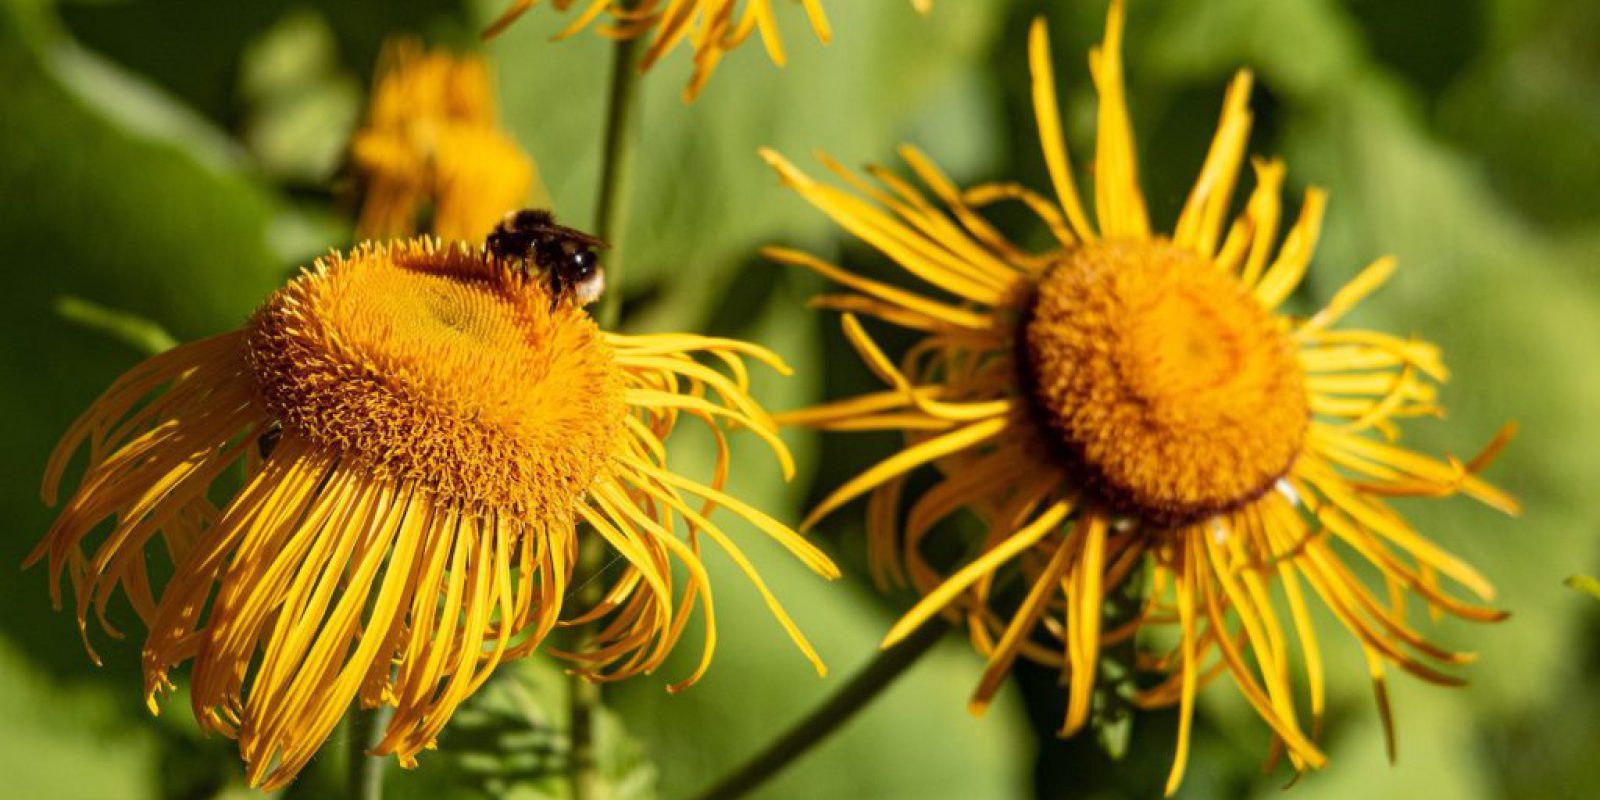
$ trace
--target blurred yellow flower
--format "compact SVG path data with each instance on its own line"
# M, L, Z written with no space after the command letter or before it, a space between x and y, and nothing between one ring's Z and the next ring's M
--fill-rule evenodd
M613 0L552 0L553 7L562 12L581 4L582 8L557 38L569 37L592 24L603 15L610 19L597 27L601 35L618 39L651 38L639 64L641 71L649 69L666 54L687 41L694 53L694 71L683 98L691 103L699 94L725 54L744 43L753 32L758 32L771 60L780 67L787 61L771 0L744 0L742 13L737 10L741 0L642 0L630 3ZM801 4L815 34L824 43L831 41L831 28L819 0L792 0ZM485 37L495 36L536 4L539 0L517 0L486 30Z
M1278 243L1283 163L1253 161L1256 185L1239 217L1226 220L1251 127L1249 72L1232 81L1207 158L1171 234L1153 232L1139 185L1121 61L1124 6L1112 3L1103 44L1089 55L1099 99L1093 204L1095 225L1079 196L1063 139L1046 27L1036 20L1029 39L1035 112L1055 199L1009 182L959 189L913 147L901 153L938 202L888 170L869 168L875 184L828 161L854 192L817 182L771 151L765 157L804 198L926 285L927 291L899 289L793 250L772 248L770 257L817 271L851 291L818 297L817 306L841 310L846 337L889 390L793 413L778 420L830 430L903 430L907 448L848 481L820 503L801 528L866 494L871 566L880 585L908 583L923 596L883 642L891 646L936 614L964 623L989 664L970 702L975 713L984 709L1019 655L1060 671L1069 694L1062 736L1076 733L1089 721L1100 650L1156 625L1177 626L1173 651L1141 654L1140 666L1161 676L1135 698L1142 707L1180 705L1180 729L1167 791L1175 791L1186 767L1196 693L1225 672L1274 733L1274 757L1285 748L1296 770L1325 763L1316 741L1324 710L1323 668L1306 589L1358 640L1371 671L1388 730L1384 675L1389 664L1441 685L1461 682L1438 668L1472 660L1426 641L1405 618L1409 594L1429 608L1474 620L1498 620L1504 615L1445 592L1441 575L1487 601L1493 590L1483 576L1409 527L1387 498L1466 495L1510 514L1519 510L1515 500L1476 476L1510 437L1509 427L1478 458L1437 460L1394 445L1404 418L1440 414L1435 385L1447 376L1434 345L1375 331L1335 329L1335 323L1391 275L1393 259L1374 261L1310 318L1289 317L1278 308L1305 276L1321 227L1325 195L1308 190L1298 219ZM973 511L987 530L974 558L946 574L923 551L936 525L963 509ZM1032 209L1056 242L1044 252L1029 252L1001 235L979 212L1002 200ZM1103 629L1104 597L1128 580L1138 580L1148 602L1130 621ZM922 337L897 364L885 356L857 316L878 318ZM1309 684L1308 709L1296 704L1285 609ZM943 478L900 510L910 474L932 464Z
M351 163L364 195L356 236L363 239L406 237L427 229L446 239L481 240L506 213L526 205L538 179L533 161L499 127L488 66L481 58L426 50L416 41L401 38L386 45L375 78L367 119L351 143ZM431 214L431 223L423 224L419 217Z
M377 749L409 766L500 662L531 654L559 622L595 630L583 652L556 652L595 680L614 680L660 667L700 606L706 629L702 659L672 691L694 683L708 668L716 642L711 586L700 559L701 537L709 538L744 570L796 644L821 672L821 662L733 541L706 517L715 506L727 506L827 578L838 574L826 556L786 527L721 491L731 466L723 426L743 428L769 443L787 473L792 464L768 417L747 393L746 357L787 370L771 352L742 342L683 334L626 336L602 332L572 301L554 302L544 282L457 243L423 239L358 248L326 259L273 295L241 330L175 348L144 362L118 380L68 431L47 465L43 496L52 505L72 455L87 445L87 471L29 563L47 558L57 605L63 571L70 579L84 641L91 612L116 636L104 613L119 585L149 632L143 650L146 694L153 712L176 667L190 661L192 705L202 728L237 738L252 786L282 787L306 765L353 702L397 709ZM623 563L598 604L564 614L582 522ZM695 481L669 469L665 441L682 415L706 422L719 452L709 482ZM697 362L694 353L711 357L727 372Z

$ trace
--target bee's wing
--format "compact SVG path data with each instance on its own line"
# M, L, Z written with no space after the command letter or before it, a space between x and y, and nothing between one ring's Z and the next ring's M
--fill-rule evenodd
M610 247L609 243L597 237L573 228L557 225L551 227L565 237L589 247L605 249Z

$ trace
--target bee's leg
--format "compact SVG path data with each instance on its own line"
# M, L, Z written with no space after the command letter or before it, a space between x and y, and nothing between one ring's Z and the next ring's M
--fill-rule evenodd
M564 298L566 291L564 283L554 269L547 269L546 276L547 283L551 299L551 306L552 310L559 306Z

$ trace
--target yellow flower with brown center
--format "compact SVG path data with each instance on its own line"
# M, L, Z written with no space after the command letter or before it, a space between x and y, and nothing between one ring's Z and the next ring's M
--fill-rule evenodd
M673 691L695 682L709 666L716 642L711 587L700 558L702 536L727 552L766 598L773 613L821 673L821 662L733 540L706 516L718 505L733 510L826 577L838 576L827 557L788 528L721 491L730 466L724 426L747 429L771 445L787 474L791 462L766 413L748 396L746 358L787 370L771 352L742 342L683 334L626 336L603 332L571 300L554 301L544 280L460 245L424 239L360 247L324 260L269 298L243 329L172 349L124 374L68 431L47 465L43 496L53 505L73 453L88 447L85 475L29 562L47 558L58 605L61 573L69 576L85 641L91 612L116 636L104 613L119 585L149 632L143 650L146 694L154 712L176 666L190 661L192 703L202 728L237 738L253 786L282 787L308 762L352 703L397 709L376 751L410 765L499 663L535 652L557 624L585 624L596 630L583 652L559 652L595 680L613 680L658 668L700 608L706 629L703 657ZM623 563L599 604L564 615L582 523ZM665 440L682 416L708 424L719 452L709 482L678 475L668 466Z
M744 0L740 11L741 0L639 0L633 3L616 0L551 0L556 9L564 12L581 5L573 20L556 38L565 38L582 31L604 15L609 20L597 28L602 35L621 40L651 37L639 63L640 70L648 70L667 54L686 42L694 52L694 70L689 84L684 91L684 101L691 102L697 98L723 57L758 32L770 59L781 68L787 61L771 0ZM820 0L793 0L802 6L814 32L823 43L831 41L832 31ZM539 2L536 0L517 0L486 30L485 37L494 37Z
M1406 619L1407 595L1419 596L1430 609L1480 621L1503 616L1445 590L1445 578L1488 601L1489 581L1410 527L1387 499L1464 494L1510 514L1519 508L1511 497L1477 477L1510 435L1509 428L1472 461L1430 458L1393 444L1405 418L1441 414L1435 388L1447 375L1434 345L1375 331L1337 329L1336 322L1391 275L1392 259L1374 261L1309 319L1285 315L1280 308L1307 272L1321 225L1325 195L1313 188L1279 244L1283 164L1255 160L1256 186L1238 218L1226 219L1250 131L1248 72L1231 83L1211 149L1171 235L1153 232L1140 190L1120 59L1124 6L1112 3L1103 45L1089 56L1099 102L1092 223L1075 185L1062 135L1046 28L1037 20L1029 40L1036 116L1055 199L1009 182L959 189L915 148L901 152L935 199L886 169L871 168L875 183L828 162L855 192L817 182L773 152L764 154L789 186L928 287L922 292L873 280L803 253L772 247L770 257L815 270L851 291L818 297L817 306L841 310L847 338L889 390L780 416L780 421L839 431L899 430L907 448L843 484L816 507L801 530L855 498L866 496L871 570L881 585L909 583L923 598L885 638L890 646L936 615L964 624L989 662L970 703L981 712L1019 656L1061 671L1069 694L1062 736L1076 733L1089 721L1101 649L1158 626L1177 626L1174 648L1142 653L1139 664L1157 675L1135 698L1142 707L1180 705L1180 733L1167 791L1177 788L1186 765L1196 693L1213 678L1229 674L1299 770L1325 763L1315 740L1324 712L1323 661L1309 612L1314 597L1355 637L1366 657L1389 728L1383 676L1390 665L1443 685L1461 681L1442 669L1471 659L1427 641ZM971 559L945 572L924 553L936 526L966 508L986 530ZM1003 236L980 212L997 202L1018 202L1038 216L1057 243L1044 252L1028 252ZM897 363L884 354L857 319L871 316L922 336ZM1132 619L1104 626L1106 595L1132 579L1147 600ZM899 511L911 474L927 464L943 477ZM1297 659L1310 683L1306 705L1297 699L1291 675Z
M353 137L350 160L364 196L357 228L358 239L404 237L429 229L445 239L481 240L507 212L523 207L538 178L533 161L499 128L488 65L480 58L425 50L417 41L402 39L388 43L381 57L365 124Z

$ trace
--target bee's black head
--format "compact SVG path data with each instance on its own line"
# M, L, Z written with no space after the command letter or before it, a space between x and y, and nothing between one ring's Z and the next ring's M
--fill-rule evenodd
M552 293L558 298L570 298L579 305L588 305L598 298L604 287L604 276L594 249L586 247L574 247L568 246L556 259L548 262L547 270Z
M596 252L588 247L571 253L567 260L567 268L570 278L576 281L584 280L592 276L598 268L598 258Z
M548 242L538 245L537 261L557 280L562 284L576 284L593 276L599 267L597 254L592 248L576 246L569 242Z

